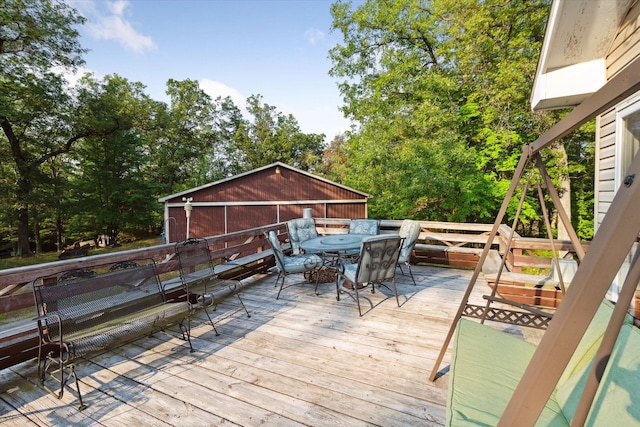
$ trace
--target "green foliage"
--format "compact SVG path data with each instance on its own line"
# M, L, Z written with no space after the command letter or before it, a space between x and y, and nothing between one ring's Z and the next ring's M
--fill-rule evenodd
M558 113L543 114L530 112L529 99L550 2L546 0L509 2L465 0L403 0L392 2L369 0L355 7L349 1L338 1L332 5L333 30L341 34L344 41L329 52L333 65L329 74L337 78L345 102L344 113L360 125L329 149L336 153L326 153L324 167L328 175L373 195L370 205L372 216L400 218L404 217L471 222L491 220L495 216L508 187L524 146L534 140L558 118ZM536 194L527 196L522 212L523 225L536 233L542 231L540 209ZM575 171L584 152L579 149L569 154L569 170ZM557 162L550 174L561 178L567 176L567 166ZM508 216L513 219L517 206L517 198L508 209Z
M144 177L144 167L149 160L144 151L144 146L140 143L143 137L134 126L136 120L148 112L149 101L142 91L142 87L117 76L106 76L102 82L97 82L87 77L83 81L85 90L92 93L91 98L100 101L106 110L115 114L112 119L124 124L126 129L118 130L107 135L87 137L80 141L73 153L74 162L76 169L72 182L72 192L75 206L77 210L70 225L70 232L78 233L82 230L91 230L96 234L107 234L114 242L120 232L134 232L162 222L156 213L158 207L153 198L153 185Z
M15 207L17 223L17 249L19 254L30 254L29 235L29 205L35 182L40 181L40 165L48 159L68 150L73 141L73 123L72 119L73 100L64 90L64 79L53 70L74 68L82 64L83 51L78 42L78 33L73 27L85 21L74 10L65 4L54 0L7 0L2 3L0 18L0 125L4 135L0 141L11 155L5 159L10 160L12 170L7 172L14 174L16 184L9 200Z
M148 98L143 85L114 75L100 80L88 74L74 87L69 87L62 73L80 67L85 50L79 45L76 27L85 21L66 3L56 0L4 0L0 15L0 154L4 160L0 165L0 249L9 243L25 254L31 252L30 241L62 247L68 238L99 234L139 233L150 230L162 221L159 197L279 161L332 179L371 194L370 217L401 219L407 218L473 222L490 222L503 199L523 145L530 143L560 117L560 113L530 113L528 100L549 5L549 0L520 1L430 0L366 1L356 8L341 0L332 5L333 27L345 40L330 51L331 75L337 78L344 101L343 112L357 124L325 148L322 134L303 134L294 116L282 114L256 94L248 98L246 119L230 98L211 99L194 80L168 80L169 105ZM559 189L570 176L574 224L581 238L589 238L593 225L593 122L543 154ZM524 201L522 227L533 233L543 233L537 197L532 192ZM512 219L518 203L515 199L507 211Z
M304 170L312 171L316 169L321 162L323 149L324 134L304 134L299 127L297 120L291 115L285 115L276 111L275 107L262 102L262 96L254 95L247 98L247 108L252 120L243 121L238 128L233 138L233 143L231 148L234 168L240 170L249 170L279 161Z

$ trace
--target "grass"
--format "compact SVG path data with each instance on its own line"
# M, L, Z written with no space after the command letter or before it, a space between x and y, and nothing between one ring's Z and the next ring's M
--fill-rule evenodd
M28 257L13 257L4 259L0 259L0 270L44 263L58 261L59 252L49 252ZM148 238L140 239L130 242L119 245L121 246L105 248L97 248L89 250L89 256L97 254L109 253L146 247L162 244L160 236L153 236Z
M0 270L18 267L40 264L59 260L59 252L51 252L27 257L15 257L4 259L0 259ZM89 256L101 253L108 253L147 247L161 244L161 238L155 236L147 238L135 240L135 241L124 243L116 247L106 248L97 248L89 251ZM0 325L24 319L32 318L35 314L34 307L29 307L21 310L5 313L0 313ZM18 292L24 292L28 290L24 289Z

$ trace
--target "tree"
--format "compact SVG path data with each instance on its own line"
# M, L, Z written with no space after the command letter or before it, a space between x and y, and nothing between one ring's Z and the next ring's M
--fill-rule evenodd
M182 81L171 79L167 82L167 92L171 100L169 106L162 103L157 103L153 115L153 122L147 133L148 148L154 160L154 168L149 171L154 181L162 184L162 192L166 194L175 192L176 185L180 184L184 185L194 172L194 163L200 158L212 139L216 116L216 109L210 97L199 86L197 81L187 79Z
M237 162L234 139L239 129L243 127L245 121L240 110L229 97L224 98L218 97L213 101L214 117L213 127L205 147L201 153L191 164L191 173L184 183L190 187L198 186L243 172Z
M109 133L118 127L118 123L112 121L99 128L88 127L89 118L102 112L79 106L65 89L65 81L61 73L65 70L73 70L83 63L82 56L85 52L78 43L78 32L73 27L85 21L74 9L57 0L6 0L0 15L0 123L4 137L0 142L8 146L17 183L11 201L16 206L18 249L18 255L30 255L29 234L29 205L34 187L41 178L40 165L60 154L68 152L75 142L88 135Z
M151 158L145 150L144 137L139 128L140 123L148 122L153 103L144 92L144 87L139 83L130 83L127 79L117 76L107 76L101 81L97 81L89 74L82 79L80 84L82 95L99 101L103 108L121 124L121 129L106 135L88 136L78 143L72 154L75 166L72 182L73 204L76 208L71 227L80 237L83 231L91 230L93 234L106 234L112 242L116 241L121 231L134 232L140 230L148 230L151 225L161 223L153 184L145 178L145 169Z
M247 100L247 108L252 120L243 122L239 127L234 138L233 156L236 160L234 168L245 171L279 161L307 171L313 171L320 166L322 159L324 134L304 134L301 130L296 119L291 115L285 115L276 111L275 107L262 102L262 95L252 95Z
M342 145L347 165L340 167L344 181L374 195L370 205L373 216L389 215L464 221L480 221L494 217L511 179L523 145L530 143L557 119L558 113L531 113L528 98L532 85L550 1L507 2L464 0L407 0L391 2L370 0L353 9L350 2L338 1L332 5L333 30L341 33L345 41L329 51L333 64L330 74L339 79L339 86L345 102L343 112L360 126ZM528 199L525 220L538 221L534 199ZM561 164L557 163L553 175L563 176Z

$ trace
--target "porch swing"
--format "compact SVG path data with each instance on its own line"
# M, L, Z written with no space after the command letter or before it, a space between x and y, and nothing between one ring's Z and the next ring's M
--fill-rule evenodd
M576 261L560 259L554 238L551 229L551 224L544 199L543 188L547 188L561 218L566 216L550 178L539 155L533 156L542 181L531 185L531 172L523 186L517 186L523 190L520 199L503 254L500 258L500 262L497 272L493 274L485 272L484 276L491 289L491 294L482 296L487 301L484 307L472 304L466 303L462 315L468 317L478 318L483 323L488 320L542 329L546 329L553 316L552 312L544 309L549 307L554 308L558 306L566 290L564 271L574 269L565 267ZM510 250L527 194L530 189L535 190L539 200L550 246L552 253L552 265L549 277L506 272L507 256ZM578 249L574 249L580 261L584 255L584 251L579 241L576 246L577 236L569 223L568 229L573 238L571 243ZM509 305L518 308L523 311L492 307L493 302ZM509 275L506 283L502 282L503 277Z
M525 146L513 178L484 249L446 337L430 376L431 382L436 379L445 353L457 328L471 325L475 329L469 340L479 342L478 335L484 333L499 340L506 335L490 327L461 319L463 315L468 316L469 298L508 206L529 162L533 160L567 230L580 264L562 302L553 316L538 346L527 351L510 353L491 341L484 347L495 354L488 355L474 346L469 346L459 356L456 349L465 337L462 330L457 334L452 363L446 423L453 424L451 416L462 416L467 424L475 423L468 414L495 418L498 426L533 426L542 414L541 421L548 413L548 403L555 399L558 388L575 356L583 350L582 340L587 338L594 322L601 323L602 333L584 365L584 376L570 387L571 405L555 405L559 412L553 415L560 425L581 425L606 420L613 421L611 417L640 420L640 403L633 396L640 379L640 360L634 356L640 352L640 330L629 324L627 312L640 278L640 254L636 254L615 306L609 308L606 317L601 315L606 293L640 232L640 155L636 155L598 230L585 254L545 170L539 152L594 117L603 113L640 89L640 58L636 58L623 70L530 145ZM518 376L509 378L511 387L502 387L501 398L493 400L481 393L464 390L456 397L463 395L470 413L466 414L451 408L453 392L462 383L454 380L458 357L470 359L474 368L472 381L481 389L483 378L488 384L494 378L507 377L491 373L491 368L500 368L497 358L510 362L523 355ZM493 320L490 304L498 299L493 291L484 307L475 306L476 315L469 316ZM629 391L620 385L629 378L635 383ZM507 337L521 344L527 344L512 337ZM470 378L461 372L461 380ZM631 401L627 399L625 392L631 393ZM619 390L611 390L612 383Z

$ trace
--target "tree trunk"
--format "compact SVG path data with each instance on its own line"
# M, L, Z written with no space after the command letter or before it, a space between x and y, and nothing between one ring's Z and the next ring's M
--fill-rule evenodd
M18 215L18 236L17 256L31 256L31 252L29 242L29 220L28 209L27 204L23 202L19 202L17 211Z
M570 180L568 172L568 157L564 145L560 143L555 143L553 149L558 155L557 159L558 163L558 170L563 171L557 178L559 182L559 195L562 208L565 210L568 218L572 218L571 211L571 193ZM555 221L557 228L557 238L563 240L570 240L568 229L559 219L557 213L555 213Z
M55 220L56 228L56 247L58 252L61 252L63 248L63 229L62 220L59 211L56 214L56 222Z
M39 214L37 208L33 208L33 227L35 247L35 254L42 254L42 242L40 234L39 219Z

